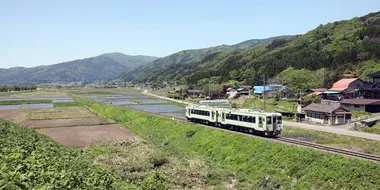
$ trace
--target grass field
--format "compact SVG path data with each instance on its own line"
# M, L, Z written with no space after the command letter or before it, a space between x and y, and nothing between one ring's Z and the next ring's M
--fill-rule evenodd
M15 105L32 104L48 104L52 103L52 100L9 100L5 101L0 101L0 105Z
M258 139L239 134L231 133L203 127L195 124L178 121L151 115L122 108L114 107L85 100L79 101L88 106L94 111L103 116L121 123L139 135L155 145L161 145L164 149L178 152L186 155L198 157L215 167L222 166L227 168L233 175L229 177L236 183L234 188L241 189L272 189L276 188L287 189L378 189L380 182L380 165L375 163L358 159L351 159L338 155L330 154L305 148L301 148Z
M353 150L355 151L367 153L369 154L380 155L380 141L377 141L361 138L346 136L337 134L305 129L295 127L285 126L281 136L290 136L304 138L308 141L330 146L335 147Z
M285 100L276 101L273 99L267 99L265 100L266 104L266 111L268 111L272 112L278 110L292 112L296 112L297 110L297 104L296 102L284 101ZM263 99L255 98L246 98L241 106L241 107L245 108L254 109L263 110L264 106L264 101Z

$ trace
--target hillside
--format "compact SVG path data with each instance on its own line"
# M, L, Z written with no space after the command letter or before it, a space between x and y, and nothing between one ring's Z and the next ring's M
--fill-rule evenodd
M158 59L151 63L141 66L134 70L130 72L126 72L116 78L120 78L125 81L129 81L138 79L137 81L145 82L150 81L155 81L157 80L162 81L171 71L176 70L181 67L179 65L185 65L190 62L202 61L206 57L215 55L224 52L241 51L261 45L267 44L271 42L276 39L287 39L295 36L280 36L264 39L255 39L249 40L233 45L223 45L201 49L183 50L168 56ZM163 75L163 77L159 76Z
M125 71L129 71L134 69L137 67L149 62L154 61L157 57L141 56L131 56L118 53L109 53L107 54L103 54L99 56L78 60L71 61L47 66L41 66L29 68L18 67L7 69L0 69L0 84L30 84L53 83L61 83L85 81L91 82L108 78L113 77Z
M214 82L224 82L230 80L244 81L245 84L261 84L261 75L265 74L269 78L274 77L290 66L299 69L306 68L304 69L316 70L322 68L327 68L325 75L326 82L323 84L328 87L345 72L349 72L357 70L361 63L369 61L372 63L379 64L380 54L380 12L376 12L362 17L357 17L350 20L340 21L319 26L315 29L294 38L282 39L275 39L270 44L258 46L246 50L242 50L219 52L209 52L208 54L186 62L178 62L175 66L171 65L160 67L155 71L142 75L135 81L140 82L147 82L160 83L163 81L171 81L176 76L176 80L184 84L195 84L201 79L213 77Z

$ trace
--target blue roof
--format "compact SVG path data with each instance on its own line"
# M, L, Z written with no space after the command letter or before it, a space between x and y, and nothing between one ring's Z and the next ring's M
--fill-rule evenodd
M265 88L265 92L269 92L273 90L274 89L278 89L280 86L281 90L285 89L285 86L284 86L280 84L268 84L270 85L266 85ZM264 86L254 86L254 93L258 93L260 94L264 92Z
M264 86L254 86L254 93L263 93L264 91ZM271 90L273 89L269 86L265 86L265 92L273 91Z

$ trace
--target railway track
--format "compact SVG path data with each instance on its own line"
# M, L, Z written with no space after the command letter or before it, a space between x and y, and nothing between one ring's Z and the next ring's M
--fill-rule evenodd
M237 133L249 136L277 142L289 144L316 149L329 152L343 155L351 157L360 158L372 161L380 162L380 156L377 156L358 152L342 149L332 147L309 142L285 137L271 138L267 138L260 136L254 135L247 133L235 131L229 129L216 127L213 126L196 123L197 124L202 126L220 130ZM140 112L147 113L159 116L187 122L191 122L186 119L182 118L174 117L153 112L137 110L137 109L130 108L130 107L126 109L129 109Z
M328 146L308 142L290 138L284 137L280 137L274 140L277 141L284 142L286 143L303 146L304 147L308 147L325 151L336 153L348 156L353 157L361 158L369 160L374 161L380 162L380 157L378 156L362 153L348 150L336 148Z

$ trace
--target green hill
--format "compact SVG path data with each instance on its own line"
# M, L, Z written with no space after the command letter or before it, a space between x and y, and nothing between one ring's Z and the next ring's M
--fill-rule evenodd
M213 59L213 56L223 52L241 51L261 45L270 43L275 39L287 39L295 36L280 36L264 39L254 39L245 41L238 44L232 45L222 45L208 48L188 50L184 50L162 58L160 58L149 64L143 65L136 69L132 71L124 73L116 78L120 78L125 81L129 81L134 80L141 82L156 81L161 81L170 78L170 72L180 69L182 65L187 65L187 63L201 61L205 59Z
M380 53L380 12L376 12L362 17L356 17L350 20L341 21L318 26L317 28L295 38L279 39L275 39L267 45L256 46L247 50L241 50L236 48L232 51L213 51L195 59L179 62L174 62L177 64L167 64L152 71L146 72L134 81L139 82L144 82L159 83L163 81L171 81L175 78L180 82L186 84L195 84L201 79L213 77L216 82L222 82L230 80L244 81L247 84L257 84L261 83L260 77L264 74L268 77L274 77L282 71L290 67L298 69L306 68L304 69L316 70L320 68L327 68L326 79L326 85L330 85L345 72L355 71L363 65L367 67L374 67L373 63L379 65ZM369 61L373 65L361 64ZM170 59L175 54L163 59ZM163 60L159 58L156 62Z
M141 56L131 56L118 53L110 53L106 54L103 54L99 56L78 60L71 61L47 66L41 66L29 68L18 67L7 69L0 69L0 84L30 84L53 83L61 83L85 81L90 82L105 79L119 75L124 71L129 71L134 69L143 64L154 61L157 57Z

